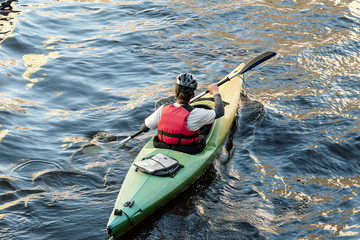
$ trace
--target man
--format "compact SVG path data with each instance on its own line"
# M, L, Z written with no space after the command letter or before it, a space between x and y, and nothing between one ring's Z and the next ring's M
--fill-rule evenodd
M208 86L209 93L214 95L215 109L211 110L202 108L194 108L189 105L190 99L194 96L194 92L197 87L197 80L191 73L183 73L177 77L175 85L175 93L177 97L177 102L173 104L164 106L164 105L159 108L145 120L144 124L141 126L141 130L145 132L149 130L158 128L158 134L154 139L154 147L166 148L193 154L201 152L205 147L205 139L201 139L200 132L200 128L205 125L212 124L215 119L224 115L224 107L218 87L215 83Z

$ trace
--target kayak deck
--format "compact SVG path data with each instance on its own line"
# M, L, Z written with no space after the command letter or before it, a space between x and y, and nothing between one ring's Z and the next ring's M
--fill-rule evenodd
M226 138L237 111L239 102L242 83L242 76L237 76L227 83L219 87L220 93L225 104L225 116L215 120L208 135L205 149L200 153L191 155L186 153L167 149L153 148L153 138L146 144L135 159L134 163L140 161L145 158L160 154L177 160L183 167L173 176L164 177L151 175L138 171L136 166L132 165L129 170L122 185L107 225L108 235L117 238L129 230L163 205L183 191L193 183L209 166L212 162ZM212 96L208 94L192 105L196 107L215 108ZM243 65L239 65L233 72L239 69Z

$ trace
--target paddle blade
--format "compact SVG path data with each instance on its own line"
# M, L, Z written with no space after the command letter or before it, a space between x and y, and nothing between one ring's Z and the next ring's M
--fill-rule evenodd
M256 57L247 63L237 74L243 74L248 71L265 61L275 56L277 54L274 52L266 52Z
M242 74L250 70L260 64L276 55L276 53L274 52L266 52L256 57L250 61L246 64L244 66L241 70L237 71L228 77L218 83L218 87L219 86L225 83L238 75ZM190 103L193 102L203 96L210 91L207 90L203 92L194 97L190 100Z

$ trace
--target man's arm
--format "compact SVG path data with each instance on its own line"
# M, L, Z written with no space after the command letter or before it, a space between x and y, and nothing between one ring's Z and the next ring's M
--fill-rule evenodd
M162 104L162 106L158 108L158 109L145 119L145 120L140 129L141 130L145 132L149 131L149 129L156 129L158 124L160 120L161 113L163 106Z
M223 116L225 112L224 111L224 105L220 94L219 91L217 84L214 83L210 85L209 84L208 89L210 94L214 95L215 106L215 110L214 108L216 114L215 119Z
M223 116L225 112L224 109L224 105L220 94L215 94L217 95L214 95L215 106L215 110L214 108L216 114L215 117L215 119L219 118Z

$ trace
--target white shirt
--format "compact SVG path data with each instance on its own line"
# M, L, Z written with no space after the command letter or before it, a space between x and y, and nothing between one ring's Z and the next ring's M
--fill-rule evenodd
M201 128L202 126L213 123L213 122L215 118L216 114L214 110L209 110L201 108L194 108L190 113L187 119L187 128L192 131L195 131ZM162 109L164 105L160 106L155 112L145 119L145 124L148 128L152 129L156 129L160 120L161 116ZM178 103L177 103L172 104L176 107L181 107L182 105Z

